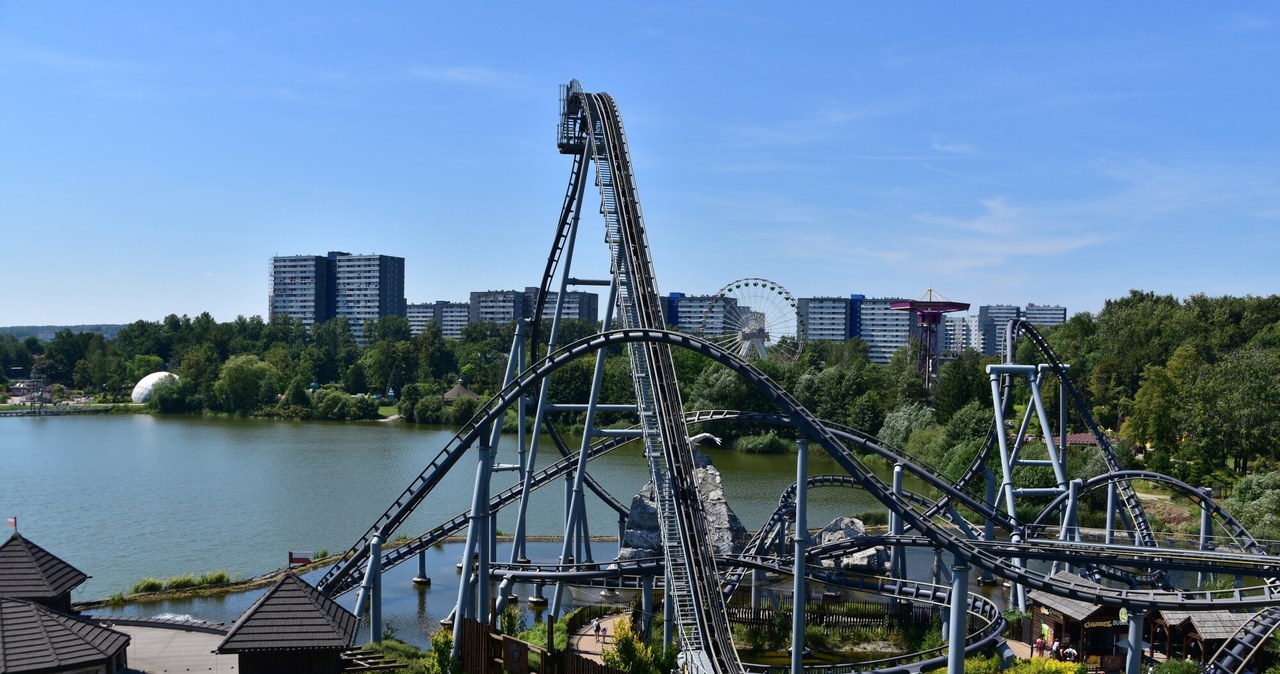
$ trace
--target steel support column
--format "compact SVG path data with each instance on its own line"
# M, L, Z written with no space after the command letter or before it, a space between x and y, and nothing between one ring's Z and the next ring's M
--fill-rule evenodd
M1145 607L1136 609L1128 609L1128 636L1126 645L1128 649L1126 661L1126 674L1141 674L1142 657L1144 648L1143 633L1143 626L1146 613Z
M805 574L805 559L808 533L807 526L807 502L808 456L809 443L807 438L801 436L797 441L796 511L794 529L793 594L792 637L791 646L791 669L794 673L803 671L805 613L807 593ZM894 471L900 484L900 465Z
M964 674L964 647L967 634L968 580L969 566L961 561L952 565L952 585L950 597L950 613L948 643L948 674Z
M1214 547L1212 543L1212 521L1207 500L1201 502L1201 517L1199 541L1199 550L1204 551L1212 549ZM1213 491L1211 487L1202 487L1201 491L1207 499L1211 499L1213 495ZM1197 572L1197 586L1203 587L1205 580L1205 574L1202 572Z

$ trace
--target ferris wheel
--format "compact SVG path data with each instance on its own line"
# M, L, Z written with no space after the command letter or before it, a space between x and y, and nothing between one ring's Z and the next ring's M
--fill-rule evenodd
M699 334L742 358L760 359L769 358L786 361L795 360L805 338L805 331L796 300L781 284L762 278L745 278L730 282L707 301L698 328Z

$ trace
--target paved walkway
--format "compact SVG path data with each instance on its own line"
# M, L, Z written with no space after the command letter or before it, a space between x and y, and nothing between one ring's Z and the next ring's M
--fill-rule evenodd
M569 635L569 651L590 658L598 662L602 662L601 654L604 648L609 647L613 644L616 631L616 623L625 616L621 614L615 614L602 617L600 623L603 631L607 632L607 636L602 641L598 641L595 636L592 623L589 622L574 634Z
M128 650L128 660L131 671L152 674L163 674L171 672L230 673L237 671L238 657L234 655L218 655L213 652L222 641L225 636L179 629L115 625L112 629L129 634L132 638Z

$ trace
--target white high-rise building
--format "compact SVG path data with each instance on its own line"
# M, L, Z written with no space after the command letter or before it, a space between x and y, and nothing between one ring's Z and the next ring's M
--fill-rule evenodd
M815 297L798 299L798 313L804 327L805 339L815 340L844 341L853 336L856 328L851 319L851 299L847 297Z
M271 258L269 285L269 319L282 315L301 320L306 327L310 328L315 324L324 322L333 316L331 275L327 260L324 256L298 255L294 256L279 256Z
M979 308L979 327L983 336L983 353L987 355L1003 355L1006 342L1006 329L1009 321L1019 319L1022 315L1019 307L1012 305L984 305Z
M580 320L594 323L599 320L598 306L599 299L597 294L583 291L566 291L562 317L567 320ZM532 318L533 314L536 309L537 298L540 288L534 287L526 287L524 293L524 310L526 318ZM549 292L540 318L544 321L550 321L553 317L558 296L558 292Z
M470 292L470 323L491 322L502 324L513 322L525 316L525 295L522 291L509 290Z
M358 341L362 340L364 322L390 315L405 316L407 312L404 294L404 258L372 254L329 253L329 257L334 259L335 316L347 318L353 333Z
M912 312L896 310L892 308L892 303L904 301L900 298L872 298L860 300L861 314L859 336L867 343L870 360L877 363L888 363L895 352L908 344L912 331Z
M966 350L972 350L983 353L983 336L977 315L966 315L964 316L946 317L945 327L946 331L945 343L943 349L946 354L958 354Z
M407 307L404 296L404 258L381 255L355 255L331 250L326 256L297 256L273 257L271 263L270 294L270 316L285 315L301 319L307 327L338 317L346 317L357 340L361 339L364 322L389 315L405 316Z
M684 332L717 338L725 333L727 324L737 324L741 322L742 312L749 311L750 307L740 307L735 298L716 295L706 295L688 296L681 293L671 293L668 297L668 311L667 320L671 322L673 315L675 325Z
M1066 321L1067 311L1065 307L1053 305L1038 305L1030 303L1026 305L1024 316L1025 320L1037 326L1048 327L1056 326Z

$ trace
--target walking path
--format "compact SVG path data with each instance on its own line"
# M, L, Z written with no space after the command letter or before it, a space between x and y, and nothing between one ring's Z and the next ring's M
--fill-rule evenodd
M238 657L233 655L219 655L213 652L225 637L220 635L169 628L116 625L112 629L129 634L132 638L128 650L129 671L162 674L177 672L229 673L237 671Z
M570 651L579 655L590 658L598 662L603 662L601 654L605 647L611 647L614 642L616 631L616 623L624 617L621 613L602 617L600 621L602 632L608 633L603 642L597 640L594 633L593 624L589 622L573 634L569 635L569 642L568 647Z

